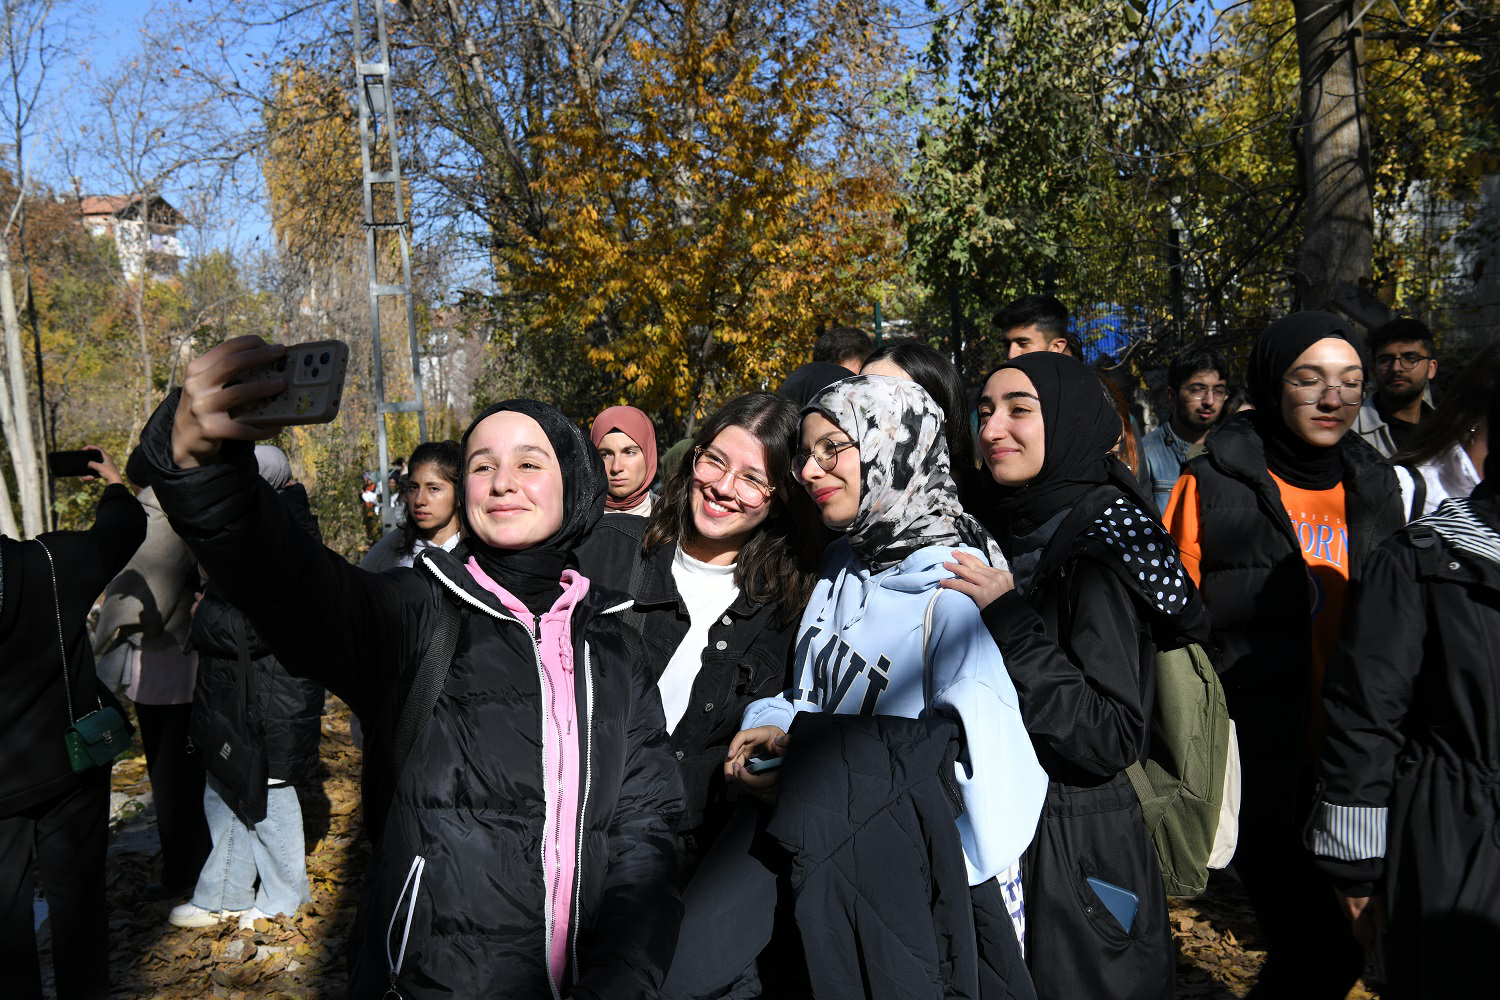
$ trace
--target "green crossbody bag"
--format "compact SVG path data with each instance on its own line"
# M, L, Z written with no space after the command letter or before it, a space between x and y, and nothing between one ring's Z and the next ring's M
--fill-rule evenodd
M116 708L104 706L96 693L96 710L75 719L61 617L53 559L45 544L38 541L47 556L51 575L60 654L62 658L63 686L71 725L65 733L65 743L71 767L78 774L100 766L108 766L114 759L131 749L133 742L132 729Z

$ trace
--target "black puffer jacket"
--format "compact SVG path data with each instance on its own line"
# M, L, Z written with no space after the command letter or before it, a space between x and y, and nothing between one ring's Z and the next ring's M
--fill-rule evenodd
M0 816L10 816L27 807L73 789L87 778L71 771L63 737L69 725L62 658L58 645L58 620L45 544L55 567L63 640L68 652L68 676L75 718L97 709L96 694L108 705L118 704L96 679L86 620L90 605L125 565L146 536L146 512L123 484L105 487L90 530L45 533L37 540L23 542L0 536L0 691L0 762Z
M393 986L403 997L573 997L592 1000L653 996L674 949L681 910L675 893L673 828L680 808L680 779L666 742L658 699L617 620L624 600L592 589L573 612L581 800L567 967L561 982L552 983L546 960L551 909L540 854L552 779L542 769L544 687L531 628L509 613L463 569L461 555L429 552L418 567L370 575L311 541L258 476L248 448L226 443L220 464L180 471L171 461L170 436L175 396L155 413L142 438L163 508L227 598L241 608L289 671L321 681L360 715L373 742L388 745L391 692L430 644L442 599L460 601L470 610L445 685L400 778L366 876L351 946L351 997L377 997Z
M193 709L195 721L242 702L236 626L243 635L251 665L249 712L240 718L248 745L260 747L267 762L266 777L291 782L301 782L311 775L318 757L325 689L317 682L288 674L248 620L210 584L194 613L188 639L199 654ZM296 484L277 493L309 536L321 540L304 487Z
M951 777L960 742L959 727L941 716L921 720L814 713L800 713L795 719L774 814L765 832L791 854L795 915L814 995L821 997L910 998L1035 998L1009 919L979 919L955 820L963 806ZM992 881L975 890L998 892Z
M1207 452L1188 461L1187 474L1196 478L1199 497L1200 590L1212 614L1216 662L1233 710L1236 694L1291 697L1301 706L1308 684L1312 646L1312 617L1307 594L1307 569L1297 537L1268 468L1264 446L1251 421L1242 416L1218 428L1207 440ZM1350 583L1358 582L1373 546L1403 525L1402 504L1396 475L1373 448L1351 432L1337 445L1343 462Z
M685 874L717 836L733 812L739 794L724 781L723 771L728 745L739 729L743 711L752 701L784 691L790 681L790 659L798 621L778 622L780 604L755 604L741 593L710 628L700 671L695 680L686 711L670 737L681 770L686 798L680 832ZM626 592L638 576L633 593L652 683L658 680L689 629L689 615L671 572L676 547L666 544L644 559L639 555L647 520L634 515L607 514L578 553L582 570L592 581Z

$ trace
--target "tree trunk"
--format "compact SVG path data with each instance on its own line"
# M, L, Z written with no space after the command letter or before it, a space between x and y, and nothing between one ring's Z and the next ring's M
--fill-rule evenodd
M1324 308L1339 283L1357 284L1371 275L1373 248L1373 218L1369 131L1364 95L1362 40L1357 30L1350 30L1350 4L1336 0L1294 0L1301 85L1301 118L1297 132L1306 201L1306 229L1297 257L1294 280L1298 309Z
M20 325L14 294L8 247L0 234L0 324L3 328L6 371L0 375L0 395L0 426L10 451L22 513L21 529L25 537L33 537L46 529L41 496L41 478L40 455L36 447L23 362Z
M21 537L15 518L8 483L5 477L3 468L0 468L0 534L14 538Z

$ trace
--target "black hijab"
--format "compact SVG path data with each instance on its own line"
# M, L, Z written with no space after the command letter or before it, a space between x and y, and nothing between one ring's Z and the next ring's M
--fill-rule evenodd
M800 366L792 372L777 390L776 395L793 403L800 411L809 405L822 390L837 382L854 377L849 370L839 365L826 362L812 362Z
M1255 408L1252 420L1263 441L1270 471L1294 487L1311 490L1330 490L1341 482L1343 469L1338 446L1320 446L1309 443L1288 426L1281 413L1281 401L1286 385L1282 378L1299 356L1320 340L1332 338L1346 341L1360 351L1360 345L1351 328L1338 316L1325 312L1310 311L1291 314L1270 324L1260 335L1251 352L1248 369L1248 389Z
M1015 369L1025 374L1037 390L1044 427L1044 462L1037 476L1021 487L1004 487L986 476L990 505L1012 536L1028 535L1063 509L1071 507L1088 492L1108 481L1115 481L1128 496L1140 498L1140 487L1129 482L1128 471L1110 453L1122 432L1121 420L1096 374L1079 360L1054 352L1034 352L1018 356L995 370Z
M468 440L477 425L486 418L501 411L517 412L532 418L542 427L558 459L563 481L563 522L551 538L524 550L507 550L491 547L478 539L468 522L467 509L462 511L468 535L465 546L486 573L538 614L549 610L561 590L560 579L563 570L576 564L572 551L592 530L603 514L607 480L601 458L582 430L552 406L533 400L515 399L493 404L475 417L461 438L460 446L466 457Z

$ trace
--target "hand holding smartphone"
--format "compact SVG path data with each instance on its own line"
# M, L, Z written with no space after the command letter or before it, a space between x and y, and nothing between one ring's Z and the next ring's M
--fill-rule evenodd
M124 483L124 481L111 457L99 447L87 447L77 450L48 452L47 459L49 472L55 478L82 478L85 482L100 478L108 484Z
M759 774L779 768L784 761L783 757L753 757L747 759L745 767L750 774Z
M47 461L49 473L55 478L95 477L96 472L89 463L103 462L103 452L95 447L76 450L68 450L48 452Z
M328 422L336 417L340 406L349 353L347 344L335 339L288 346L285 353L268 365L246 371L224 383L225 387L247 385L279 378L286 380L281 392L230 409L228 414L232 419L255 427L268 428Z

